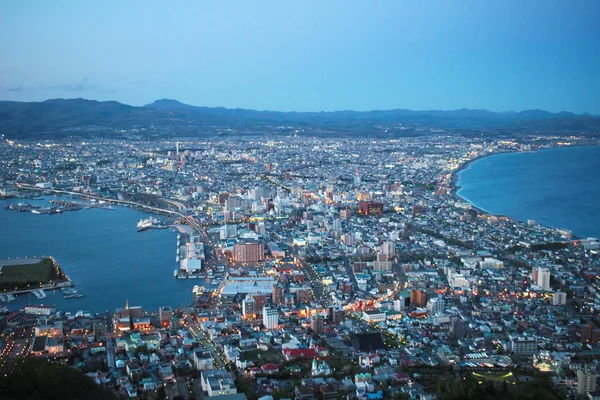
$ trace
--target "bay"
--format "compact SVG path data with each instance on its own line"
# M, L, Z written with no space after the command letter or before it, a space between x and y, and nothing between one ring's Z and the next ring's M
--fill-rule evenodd
M489 156L475 161L458 173L458 195L475 206L491 214L505 215L520 221L533 220L548 227L568 229L580 237L600 237L600 145L587 147L565 147L549 149L533 152L507 153Z
M177 234L170 229L152 229L137 233L136 225L139 220L148 216L144 213L124 207L116 207L112 210L93 208L53 215L14 211L5 209L6 205L21 202L47 207L52 196L41 200L8 199L0 201L0 259L48 256L53 256L76 286L86 296L78 299L64 299L61 291L46 291L47 299L39 300L32 294L19 295L17 300L8 304L8 309L15 309L27 304L56 304L58 309L75 312L79 310L101 313L125 306L126 301L131 305L140 305L145 309L156 310L161 306L179 307L190 303L192 299L192 289L194 285L207 285L204 280L193 279L179 280L174 278L173 271L177 266L176 258Z

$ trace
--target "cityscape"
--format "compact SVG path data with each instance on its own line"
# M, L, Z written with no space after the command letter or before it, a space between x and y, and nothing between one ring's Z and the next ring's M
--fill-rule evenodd
M145 0L29 1L4 1L0 6L0 239L0 400L600 400L600 2L596 0L429 0L175 1Z
M425 137L390 139L306 138L293 135L262 138L240 136L218 140L144 141L121 140L37 141L2 139L0 155L1 194L6 204L4 212L40 214L35 218L63 218L63 213L127 207L155 214L137 223L138 236L151 229L171 229L176 248L172 266L161 266L162 280L193 280L188 304L165 304L153 310L134 303L103 312L76 309L86 296L51 257L56 273L38 285L10 269L34 268L47 260L2 260L2 362L4 372L16 367L24 355L58 359L77 368L114 393L126 397L155 398L160 390L165 397L206 398L237 394L250 398L443 398L443 393L459 392L475 381L495 388L500 381L521 388L524 377L545 373L548 397L593 391L597 339L595 282L600 263L598 239L574 237L570 231L485 213L457 196L459 173L474 161L487 155L597 144L597 139L582 137L522 137L516 140L478 139L435 131ZM51 292L60 292L70 306L62 310L46 300ZM28 304L15 308L12 301L29 293Z

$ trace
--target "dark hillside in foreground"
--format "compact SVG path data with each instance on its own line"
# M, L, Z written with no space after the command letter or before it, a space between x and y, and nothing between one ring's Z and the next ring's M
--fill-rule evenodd
M418 130L434 128L454 130L511 130L553 134L574 132L592 133L600 131L600 116L580 115L566 112L552 113L541 110L497 113L485 110L471 110L465 109L450 111L431 110L425 111L415 111L402 109L366 111L306 112L259 111L246 109L229 109L221 107L199 107L187 105L174 100L159 100L142 107L135 107L112 101L104 102L80 99L55 99L42 102L18 102L0 101L0 133L12 138L50 138L76 136L99 136L112 137L121 135L121 130L146 136L210 135L229 130L239 133L281 133L282 129L301 128L313 136L326 135L334 131L342 135L357 135L385 132L387 136L402 136Z
M98 385L90 378L78 370L58 364L50 363L45 358L28 358L17 361L9 373L3 372L0 376L0 399L9 400L25 400L29 399L62 400L66 399L73 400L111 400L116 398L111 391Z

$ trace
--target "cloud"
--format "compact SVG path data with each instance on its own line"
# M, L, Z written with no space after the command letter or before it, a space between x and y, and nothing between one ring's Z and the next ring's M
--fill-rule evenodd
M13 92L21 92L25 91L24 87L21 85L17 86L11 87L6 88L2 87L2 91L6 93Z
M97 85L90 84L88 78L84 76L79 82L67 84L55 85L46 85L41 88L44 89L50 89L66 91L73 92L77 92L90 90L95 88Z
M116 89L108 89L103 91L103 93L114 93L118 91L120 89L114 88Z

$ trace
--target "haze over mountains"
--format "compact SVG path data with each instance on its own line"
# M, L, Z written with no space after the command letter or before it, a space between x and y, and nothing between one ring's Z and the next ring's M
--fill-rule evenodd
M386 132L387 136L404 135L427 128L434 128L451 130L520 131L547 133L596 133L600 131L600 116L567 112L553 113L541 110L530 110L519 112L498 112L464 109L449 111L434 110L418 111L402 109L365 111L299 112L261 111L245 109L231 109L220 107L201 107L184 104L174 100L162 99L141 107L132 106L113 101L102 102L82 99L52 99L41 102L24 102L0 101L0 134L16 138L44 138L68 136L113 136L132 129L152 136L161 135L169 136L176 135L216 134L222 131L244 133L268 133L269 129L281 129L281 124L298 128L310 128L312 134L336 131L341 134L366 135Z

